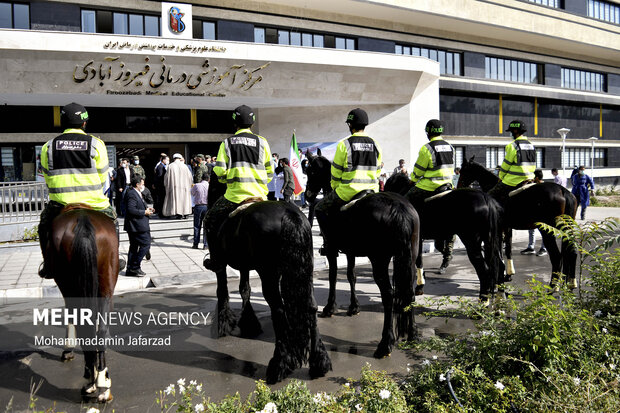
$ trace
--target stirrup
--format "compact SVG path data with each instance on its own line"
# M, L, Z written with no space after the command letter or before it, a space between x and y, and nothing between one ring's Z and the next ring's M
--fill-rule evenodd
M41 278L46 279L53 279L53 275L49 274L45 266L45 262L43 261L40 265L38 270L38 274Z
M329 250L328 252L328 248L324 245L320 247L318 253L322 256L328 256ZM338 254L337 250L335 254L337 258L339 256L339 252Z

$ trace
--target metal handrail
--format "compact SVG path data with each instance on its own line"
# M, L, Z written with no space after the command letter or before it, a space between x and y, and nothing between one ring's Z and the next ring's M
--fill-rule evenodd
M0 182L0 225L20 223L39 222L40 214L48 200L48 191L45 182L25 182Z

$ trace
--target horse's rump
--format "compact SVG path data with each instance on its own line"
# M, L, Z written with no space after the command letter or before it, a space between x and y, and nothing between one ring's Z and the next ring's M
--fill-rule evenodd
M509 227L515 229L531 229L536 228L535 222L543 222L554 226L556 217L566 214L574 217L576 210L576 204L572 195L568 190L560 185L553 183L547 182L533 185L514 195L509 198L505 206L505 218Z

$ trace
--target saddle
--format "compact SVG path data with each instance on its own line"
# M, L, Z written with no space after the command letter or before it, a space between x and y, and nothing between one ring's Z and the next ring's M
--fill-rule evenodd
M518 188L510 192L509 192L508 196L511 197L518 194L531 187L537 184L531 180L527 180L529 181L524 181Z
M235 210L230 213L228 217L231 218L235 216L247 208L251 205L258 202L264 202L264 200L260 197L250 197L243 200L240 204Z
M89 205L81 203L72 203L70 204L66 204L63 208L60 213L65 213L73 210L82 209L88 209L92 210L93 208Z
M346 204L340 208L340 211L343 212L350 208L358 201L366 196L374 193L374 191L370 189L369 189L358 192L347 204Z

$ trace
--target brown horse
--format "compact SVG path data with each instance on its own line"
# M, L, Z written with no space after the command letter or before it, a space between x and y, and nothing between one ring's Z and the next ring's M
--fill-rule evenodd
M77 323L77 338L105 338L107 334L107 327L97 315L104 315L111 309L111 301L119 272L118 239L113 221L105 215L82 205L67 205L52 223L52 232L46 251L46 265L58 286L65 300L67 310L84 309L92 310L94 325ZM94 345L82 345L85 361L85 369L84 376L88 382L82 389L82 395L89 398L95 398L100 402L111 401L113 397L110 390L111 382L105 359L105 345L98 343ZM62 355L63 362L74 359L72 348L67 348ZM67 326L67 338L75 338L76 328L71 324Z

